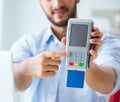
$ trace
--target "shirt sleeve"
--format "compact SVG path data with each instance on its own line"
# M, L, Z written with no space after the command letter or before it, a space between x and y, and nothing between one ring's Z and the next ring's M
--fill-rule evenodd
M120 89L120 41L114 37L110 36L106 37L103 39L103 44L98 53L98 57L94 60L94 62L100 65L109 66L113 67L116 73L116 81L115 86L113 90L109 95L113 94L114 93ZM97 93L102 95L101 93L97 92Z
M13 61L13 62L17 62L15 63L20 62L27 58L32 56L32 49L31 48L35 49L34 48L34 42L32 38L30 36L26 35L21 38L16 42L15 42L11 48L12 55Z

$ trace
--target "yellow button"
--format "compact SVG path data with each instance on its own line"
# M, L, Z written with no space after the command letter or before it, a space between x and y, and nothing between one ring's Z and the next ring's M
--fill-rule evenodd
M74 63L74 66L78 66L78 63Z

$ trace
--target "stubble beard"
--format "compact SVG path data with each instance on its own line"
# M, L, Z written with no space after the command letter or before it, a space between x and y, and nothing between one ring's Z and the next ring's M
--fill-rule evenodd
M77 4L75 4L73 9L68 17L69 18L64 21L59 22L55 22L50 16L45 13L49 21L54 25L59 27L63 27L67 26L68 20L71 18L75 18L76 16L76 7L77 9L76 5ZM68 9L67 7L66 9Z

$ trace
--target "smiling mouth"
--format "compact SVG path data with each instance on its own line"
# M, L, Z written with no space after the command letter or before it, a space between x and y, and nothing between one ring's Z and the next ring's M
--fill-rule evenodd
M64 13L68 11L68 8L64 7L59 8L61 9L54 9L52 12L52 14L57 14L58 16L62 16Z

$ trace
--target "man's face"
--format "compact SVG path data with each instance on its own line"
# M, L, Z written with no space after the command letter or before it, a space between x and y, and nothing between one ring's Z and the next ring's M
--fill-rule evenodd
M76 16L76 5L79 0L76 2L76 0L40 0L41 6L45 13L47 17L50 21L51 23L57 26L61 27L66 26L69 18L75 18Z

